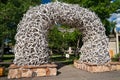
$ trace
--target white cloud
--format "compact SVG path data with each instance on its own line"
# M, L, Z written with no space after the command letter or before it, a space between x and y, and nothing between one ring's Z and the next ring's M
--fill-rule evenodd
M120 13L116 15L118 16L116 17L119 17L120 19Z
M120 27L120 24L116 24L116 27Z
M111 16L108 20L111 22L116 22L116 27L120 28L120 13L114 13L112 14L111 15Z
M116 19L116 23L120 23L120 17Z
M108 20L111 22L115 20L117 18L117 14L116 13L112 13L114 14L111 14L111 16Z

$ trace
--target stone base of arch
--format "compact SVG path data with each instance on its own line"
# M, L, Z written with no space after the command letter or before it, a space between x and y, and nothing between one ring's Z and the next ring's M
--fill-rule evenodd
M102 72L111 71L115 71L120 70L120 62L110 62L104 65L98 65L85 63L80 63L80 62L75 60L74 62L74 66L79 69L84 70L90 72Z
M56 69L57 65L55 64L45 64L38 66L18 66L14 64L11 64L9 68L8 77L8 79L17 78L22 78L35 77L50 76L56 76L57 74L57 67Z

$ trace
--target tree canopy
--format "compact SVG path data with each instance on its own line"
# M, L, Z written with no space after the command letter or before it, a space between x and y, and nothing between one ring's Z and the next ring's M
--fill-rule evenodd
M4 40L2 39L9 38L14 42L14 36L16 32L16 29L17 25L21 19L23 15L28 9L30 6L34 6L38 4L40 4L40 0L0 0L0 41L2 41ZM1 43L3 42L0 42Z
M41 1L42 0L0 0L0 43L4 43L2 42L7 38L11 39L14 44L15 40L14 42L14 36L16 33L17 24L18 24L22 17L24 13L28 10L30 6L40 5ZM111 3L111 0L57 0L59 1L69 3L75 4L79 4L82 7L88 8L92 11L93 11L98 15L105 26L106 30L106 34L109 34L110 32L111 27L109 21L108 23L107 18L109 18L111 13L115 12L119 7L120 9L120 2L119 0L115 0L115 2ZM74 33L65 33L65 38L63 38L63 33L62 33L58 31L57 33L57 29L54 29L50 31L51 36L49 36L50 39L49 40L54 42L55 43L50 42L50 46L54 45L54 47L60 45L61 40L62 41L64 41L69 42L66 44L70 44L69 46L73 45L72 44L72 42L76 41L76 38L78 34L76 34L76 30ZM51 0L53 1L55 0ZM59 38L58 36L59 34Z
M1 48L0 57L0 61L2 61L2 59L4 52L4 45L7 40L7 42L9 41L10 43L10 40L13 45L15 42L14 37L16 33L17 24L18 24L22 17L24 13L28 10L30 6L34 6L40 4L40 0L0 0L0 50Z
M106 34L109 35L111 27L110 24L107 19L108 18L110 17L110 13L111 14L116 11L116 10L120 8L120 0L116 0L113 2L110 1L112 0L58 0L60 1L74 4L78 4L82 7L89 8L90 10L95 12L101 20L104 25L106 29Z
M21 19L23 15L29 8L31 6L39 5L41 1L42 0L0 0L0 41L2 41L2 38L7 37L12 38L10 39L14 40L14 36L16 32L16 29L17 25ZM83 7L88 8L93 11L98 15L105 26L106 30L107 29L106 33L109 34L111 27L110 29L109 22L107 20L107 18L109 18L111 13L115 12L119 7L120 9L120 2L119 0L115 0L115 2L111 3L111 0L59 0L57 1L61 1L74 4L78 4Z
M67 51L68 47L72 46L71 47L77 48L76 47L78 46L77 43L79 44L78 41L80 38L81 34L78 30L73 28L72 30L71 28L71 32L69 27L68 29L68 26L63 25L59 27L58 26L54 26L49 32L48 37L49 42L49 46L51 49L55 49L59 50L59 49L63 50L66 49ZM60 31L60 29L61 28L66 31L63 32L61 29Z

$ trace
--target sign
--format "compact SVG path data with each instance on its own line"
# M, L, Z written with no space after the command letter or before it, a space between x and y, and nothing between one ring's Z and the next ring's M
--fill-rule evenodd
M71 57L69 56L71 55L67 54L64 56L69 59Z

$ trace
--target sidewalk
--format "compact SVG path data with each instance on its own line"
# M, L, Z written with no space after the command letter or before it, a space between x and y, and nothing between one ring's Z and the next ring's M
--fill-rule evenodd
M59 69L58 70L58 75L56 76L44 77L40 77L28 78L14 79L8 79L11 80L120 80L120 71L105 72L101 73L92 73L84 71L77 69L72 65L66 65L68 66L64 66ZM0 77L0 80L8 80L7 77Z

